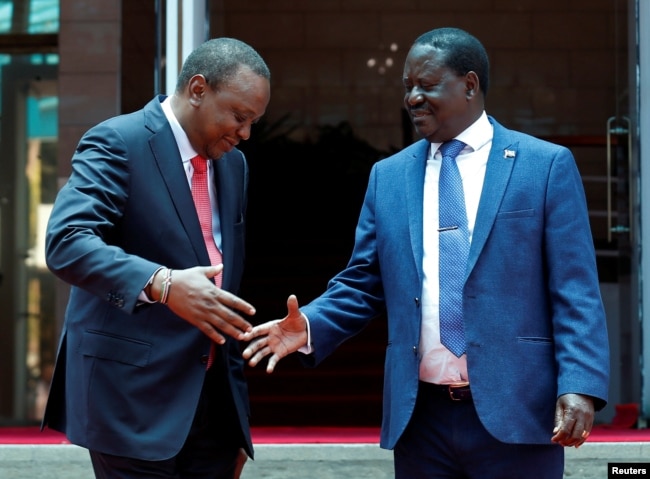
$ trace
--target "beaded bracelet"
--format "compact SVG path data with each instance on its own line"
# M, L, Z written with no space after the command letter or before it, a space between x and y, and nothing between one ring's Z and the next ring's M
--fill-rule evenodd
M172 280L172 269L168 268L165 273L165 276L162 282L161 289L161 293L159 302L162 304L166 304L168 300L169 294L171 290Z

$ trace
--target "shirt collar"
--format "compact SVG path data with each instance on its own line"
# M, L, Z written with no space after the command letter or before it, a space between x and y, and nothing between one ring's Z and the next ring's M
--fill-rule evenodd
M480 117L471 125L454 138L463 142L467 145L464 149L465 152L468 147L473 151L477 151L491 141L493 137L493 126L489 121L486 113L484 110ZM442 143L431 143L429 159L433 159L435 154Z
M181 126L173 112L170 97L166 97L161 104L162 109L171 127L183 164L187 163L198 154L193 148L190 143L186 133Z

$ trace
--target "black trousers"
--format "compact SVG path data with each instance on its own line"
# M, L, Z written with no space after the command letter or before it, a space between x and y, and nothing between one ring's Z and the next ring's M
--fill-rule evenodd
M181 450L175 457L160 461L149 461L126 457L110 455L90 450L90 456L96 478L103 479L233 479L239 449L244 445L241 429L222 365L217 363L207 372L198 406L189 434Z

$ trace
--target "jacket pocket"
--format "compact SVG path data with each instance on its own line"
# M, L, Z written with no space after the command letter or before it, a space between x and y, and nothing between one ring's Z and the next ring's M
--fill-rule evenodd
M143 367L147 365L149 361L152 344L126 337L109 334L98 331L89 330L84 333L81 344L79 346L79 352L85 356L114 361L139 367Z
M530 217L534 216L535 210L533 209L525 209L521 210L498 212L496 219L499 220L503 220L519 218L524 217Z
M553 344L553 340L551 338L547 337L517 337L518 341L526 343L548 344Z

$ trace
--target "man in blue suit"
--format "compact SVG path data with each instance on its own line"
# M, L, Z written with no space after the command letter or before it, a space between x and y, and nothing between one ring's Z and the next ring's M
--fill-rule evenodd
M252 47L235 39L219 38L200 45L184 62L173 96L153 98L142 110L107 120L89 130L81 139L72 159L72 174L57 196L47 230L46 258L49 269L72 286L52 384L43 424L65 433L72 443L88 448L97 478L173 478L232 479L245 456L253 454L248 422L249 405L238 338L252 326L243 317L254 313L252 306L236 296L244 266L244 220L247 202L248 169L244 156L235 146L250 136L251 125L264 114L270 97L270 75L267 65ZM203 190L202 204L194 195ZM208 251L217 251L214 261Z
M488 87L488 57L482 44L470 34L459 29L441 28L421 35L410 49L404 66L405 106L423 139L373 166L356 231L355 245L347 267L333 278L322 295L300 310L295 296L289 297L287 317L258 326L244 338L251 341L243 355L253 366L269 355L267 371L271 373L279 360L293 351L303 351L308 364L316 365L344 341L362 330L372 318L385 311L388 319L388 343L386 351L381 448L393 449L397 479L451 478L458 479L559 479L563 476L564 446L579 447L587 438L594 422L594 411L606 405L609 367L607 335L584 191L570 150L505 128L485 113L484 102ZM452 139L462 142L456 159L465 203L464 226L469 235L468 253L463 257L461 246L446 254L440 246L443 236L462 227L444 225L438 220L441 159L439 147ZM448 319L441 306L448 296L458 298L461 349L454 354L441 338L442 323ZM439 274L445 260L460 266L459 286Z

